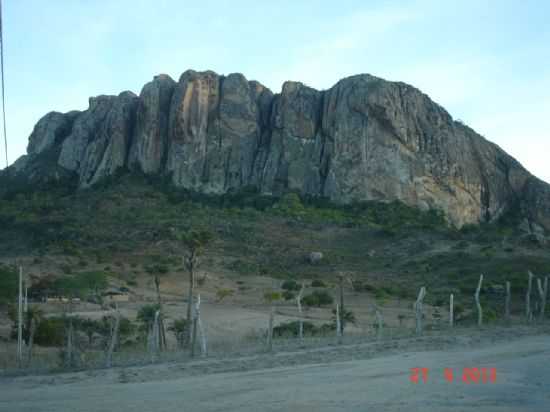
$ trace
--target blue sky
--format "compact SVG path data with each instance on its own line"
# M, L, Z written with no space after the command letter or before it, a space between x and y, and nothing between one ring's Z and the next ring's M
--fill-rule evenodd
M187 69L203 70L210 69L222 74L241 72L278 92L284 80L297 80L320 89L328 88L341 78L353 74L368 73L391 80L405 81L421 89L451 113L506 150L537 176L550 183L550 1L449 1L421 0L399 1L221 1L149 0L3 0L7 118L10 162L25 153L28 137L36 121L47 112L87 108L89 96L131 90L138 94L142 86L160 72L176 78ZM5 159L2 145L0 159Z

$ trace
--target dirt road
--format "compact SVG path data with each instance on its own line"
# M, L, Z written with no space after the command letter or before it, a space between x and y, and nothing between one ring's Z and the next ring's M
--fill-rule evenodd
M486 345L478 349L455 348L439 351L409 352L369 359L227 373L208 373L195 376L170 375L172 368L153 366L44 377L5 378L0 381L0 411L49 412L76 411L89 412L110 411L154 412L251 411L429 411L437 412L456 411L550 411L550 336L521 337L513 342ZM461 379L464 367L497 368L496 383L465 384ZM410 370L415 367L428 368L428 382L410 383ZM452 383L444 379L443 368L453 368L455 375ZM131 380L132 375L139 376L139 380Z

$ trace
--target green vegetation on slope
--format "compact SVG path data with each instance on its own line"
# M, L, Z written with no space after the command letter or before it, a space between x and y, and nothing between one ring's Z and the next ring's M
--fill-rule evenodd
M413 297L420 285L428 288L427 300L431 304L445 302L450 292L455 293L457 304L470 302L479 274L484 273L487 288L510 279L514 291L523 293L528 268L538 275L550 273L550 251L520 232L512 215L493 225L469 226L459 230L447 225L442 215L436 211L424 212L400 203L367 202L343 206L334 205L324 199L301 198L292 192L280 198L262 195L251 189L215 196L193 193L139 177L126 176L103 184L95 188L74 193L61 187L52 187L42 190L13 192L0 201L1 249L5 255L27 255L57 257L77 262L64 271L71 276L88 272L87 265L104 265L104 272L122 277L130 284L141 273L162 273L181 269L181 247L174 234L191 229L208 231L215 234L215 240L204 257L203 268L240 278L250 275L263 275L288 280L306 278L323 281L329 286L335 283L335 274L340 271L351 272L355 280L380 301ZM311 264L307 258L309 252L323 252L323 260ZM67 287L77 280L69 278Z

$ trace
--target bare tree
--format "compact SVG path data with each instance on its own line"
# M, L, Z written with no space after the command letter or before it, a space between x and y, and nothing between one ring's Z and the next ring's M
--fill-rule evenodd
M193 318L192 311L194 299L195 279L195 272L200 262L200 258L208 244L212 241L213 238L210 232L204 231L198 231L193 230L183 233L179 233L175 236L185 245L187 252L183 259L184 266L188 272L189 276L189 283L187 309L187 314L188 326L192 325ZM189 341L192 339L193 329L194 328L190 327L189 332Z
M478 326L482 326L483 314L482 309L479 298L480 292L482 286L483 278L483 274L481 274L479 280L478 285L476 289L475 295L474 295L478 313Z

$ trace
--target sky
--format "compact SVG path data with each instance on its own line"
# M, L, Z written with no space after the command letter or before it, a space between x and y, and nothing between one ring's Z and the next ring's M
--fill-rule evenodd
M541 179L550 182L550 2L529 0L520 1L496 0L321 1L295 0L259 1L109 0L3 0L3 28L8 152L10 163L25 153L28 138L36 122L49 111L86 110L89 96L118 93L128 89L139 95L141 87L159 73L167 73L176 80L187 69L212 70L221 74L241 72L250 80L257 80L277 93L285 80L299 81L319 89L327 89L343 77L363 73L411 84L426 93L450 113L505 150ZM4 163L5 153L2 143L0 157Z

